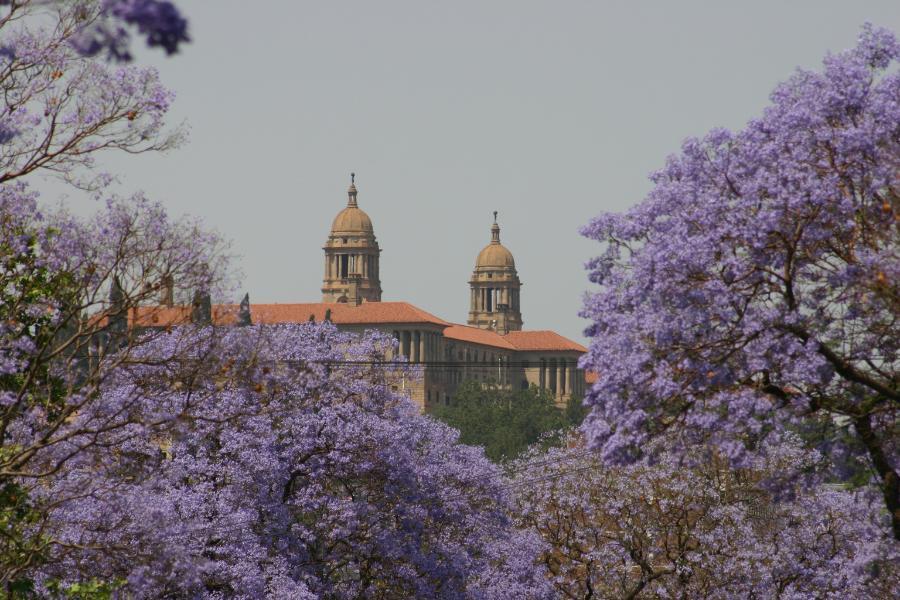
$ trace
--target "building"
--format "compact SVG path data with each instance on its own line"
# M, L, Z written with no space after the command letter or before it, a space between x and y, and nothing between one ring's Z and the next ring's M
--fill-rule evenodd
M250 304L247 296L240 307L229 305L182 307L169 306L149 307L132 316L134 326L154 327L197 319L222 325L238 323L271 324L329 320L347 331L381 330L392 335L399 341L399 351L413 363L421 364L421 379L396 383L408 390L413 400L426 410L437 403L449 403L458 385L466 379L507 389L525 389L532 385L549 390L562 405L573 395L583 396L586 377L576 362L587 351L583 346L550 330L524 330L520 302L521 285L512 253L500 242L500 231L495 212L489 242L478 254L470 281L470 306L466 325L449 322L409 303L383 301L380 277L380 249L370 217L359 207L355 182L352 175L347 204L336 216L324 246L324 271L321 302L288 304Z

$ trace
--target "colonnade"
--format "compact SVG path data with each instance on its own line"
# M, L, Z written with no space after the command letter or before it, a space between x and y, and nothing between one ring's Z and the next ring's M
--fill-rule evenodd
M440 359L440 334L436 332L419 330L406 330L402 331L394 331L394 336L400 341L400 353L408 358L411 363L418 363Z
M364 279L379 280L377 256L373 254L357 253L330 253L326 255L326 279L331 280L347 278L351 274L359 274ZM345 258L347 264L343 264Z
M516 361L512 356L464 347L458 349L459 356L454 355L457 351L445 356L445 348L449 353L453 346L445 347L439 332L417 329L393 330L394 337L399 341L399 352L414 364L437 362L459 362L457 369L439 368L427 380L436 383L455 383L468 378L491 380L502 386L509 385L521 377L526 377L526 372L535 368L534 363L524 365L522 375L516 375L509 371ZM530 380L543 389L549 390L554 397L561 400L568 396L583 393L583 372L578 368L576 358L540 358L538 381Z
M474 310L480 312L497 312L497 306L502 303L515 311L519 309L518 289L503 287L471 287L471 301L470 306L474 307Z
M554 396L559 397L580 392L576 376L579 371L576 360L564 359L552 359L540 359L539 376L539 387L551 390Z

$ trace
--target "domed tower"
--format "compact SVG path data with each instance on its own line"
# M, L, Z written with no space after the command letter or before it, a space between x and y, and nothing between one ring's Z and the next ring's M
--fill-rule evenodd
M364 302L380 302L382 293L379 276L379 256L381 251L376 240L371 219L357 204L357 189L355 185L355 174L351 174L351 184L348 190L348 204L335 218L328 238L323 249L325 253L325 273L322 287L323 303L343 302L358 304Z
M498 213L494 212L494 222L491 228L491 242L478 255L474 271L470 281L471 295L469 317L467 323L471 326L487 329L493 329L501 334L522 329L522 320L520 308L520 283L511 252L500 243L500 228L496 221Z

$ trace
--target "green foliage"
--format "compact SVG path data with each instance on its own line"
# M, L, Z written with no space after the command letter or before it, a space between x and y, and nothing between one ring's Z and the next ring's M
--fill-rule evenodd
M582 396L571 395L567 401L564 411L564 418L568 425L575 427L580 426L585 417L589 413L589 408L583 405L584 400Z
M57 582L51 582L48 587L52 594L57 598L71 600L109 600L116 596L116 591L124 585L125 581L108 582L94 579L88 581L66 585L62 585Z
M20 369L0 375L0 392L12 393L18 400L0 408L0 543L0 561L6 576L46 560L47 538L42 532L41 522L46 515L30 501L28 490L6 474L19 468L14 458L22 449L9 444L7 428L17 415L41 405L50 421L66 417L60 413L67 390L64 380L51 374L50 361L30 359ZM64 333L66 323L57 321L59 310L69 316L68 307L77 303L78 285L72 273L43 266L41 244L50 242L58 232L52 229L29 229L4 217L0 225L4 230L1 240L18 239L22 244L0 243L0 320L5 326L4 336L8 345L13 345L17 339L27 339L38 349L52 348L57 337ZM24 598L33 597L33 583L29 578L13 576L1 590L8 598ZM70 596L93 599L99 596Z
M546 439L548 433L562 430L579 423L584 413L580 406L580 400L563 411L556 406L551 392L532 386L526 390L501 390L472 381L465 381L459 387L449 406L437 406L433 411L433 416L460 431L460 441L465 444L483 446L487 457L496 462L515 458L531 445Z

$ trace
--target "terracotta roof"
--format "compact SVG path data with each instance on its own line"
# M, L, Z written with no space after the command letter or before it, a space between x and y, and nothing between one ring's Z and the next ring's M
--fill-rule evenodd
M566 351L587 352L587 348L560 335L554 331L546 330L536 330L534 331L516 331L508 333L504 338L517 350L528 351L538 351L542 350L555 351Z
M419 324L426 323L446 327L447 322L411 304L404 302L373 302L356 305L337 303L268 304L250 304L251 320L255 324L301 323L308 321L311 315L318 321L323 321L327 310L331 309L331 321L337 324L353 325L402 324ZM133 309L129 319L131 325L150 327L182 324L190 321L191 308L182 306L174 307L149 306ZM239 305L213 305L213 323L224 325L232 324L236 321L239 310Z
M445 338L501 348L507 350L516 350L505 338L494 331L456 324L452 324L448 328L444 329L443 334Z
M254 324L270 324L308 321L311 314L317 322L324 320L326 311L331 309L331 321L337 324L360 325L423 323L446 326L447 322L411 304L404 302L365 302L357 306L352 304L336 303L274 304L251 304L251 318Z
M185 306L176 306L172 307L164 306L142 306L133 308L129 311L128 318L129 326L150 327L161 327L165 326L185 324L191 322L191 307Z
M585 371L585 382L590 385L595 384L598 379L598 373L591 371Z
M445 327L443 334L445 338L513 351L564 351L587 352L586 348L552 331L547 330L510 332L504 336L493 331L459 324L449 323L409 303L403 302L373 302L356 305L338 303L251 304L251 319L254 324L300 323L308 321L311 314L316 321L324 321L326 311L330 309L332 322L341 325L418 324L429 324ZM158 327L188 323L191 318L191 307L144 306L133 309L129 314L129 326ZM212 306L213 323L227 326L236 322L240 306L234 304Z

